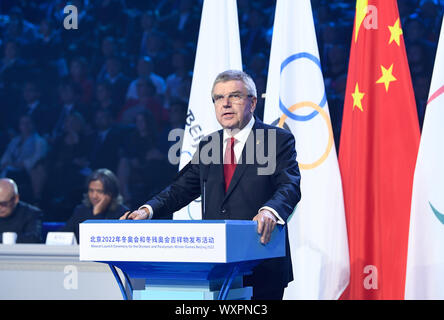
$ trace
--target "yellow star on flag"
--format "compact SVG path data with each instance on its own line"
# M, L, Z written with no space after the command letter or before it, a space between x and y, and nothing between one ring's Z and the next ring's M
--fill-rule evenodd
M382 76L375 82L378 83L384 83L386 91L387 93L389 88L390 82L398 80L393 76L392 71L393 73L393 64L388 68L390 69L383 68L385 67L381 65Z
M363 96L364 98L365 93L359 92L359 88L358 83L356 83L355 90L355 91L356 92L352 93L353 101L353 108L354 110L355 106L361 110L362 111L363 111L362 102Z
M388 26L389 29L391 34L389 42L390 45L394 40L399 47L400 45L400 37L403 33L402 29L400 27L400 19L398 18L394 24L393 26Z
M354 41L357 42L358 36L360 29L361 26L367 14L368 0L357 0L356 5L356 9L355 30L355 37Z

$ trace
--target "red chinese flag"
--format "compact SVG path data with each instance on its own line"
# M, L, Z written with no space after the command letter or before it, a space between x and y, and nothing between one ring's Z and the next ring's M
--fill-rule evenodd
M351 47L340 144L339 161L342 178L348 233L350 256L350 283L342 298L347 299L403 299L405 278L412 183L420 135L416 107L396 0L357 0L355 22Z

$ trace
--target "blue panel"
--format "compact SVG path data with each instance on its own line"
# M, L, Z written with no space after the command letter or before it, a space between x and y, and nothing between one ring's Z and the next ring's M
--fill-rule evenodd
M136 300L213 300L217 299L219 292L217 291L213 291L203 290L199 291L192 288L186 290L183 288L167 287L160 289L147 286L145 290L136 290L133 294L133 299ZM252 295L252 287L247 287L243 288L232 289L228 295L227 300L250 300Z
M113 220L109 219L107 220L87 220L81 223L114 223L112 224L121 223L169 223L167 224L176 223L199 224L205 223L206 224L210 223L214 223L230 225L256 225L256 222L248 220Z
M145 289L147 290L141 291L136 291L134 294L134 300L205 300L205 295L204 291L196 291L188 290L190 291L182 290L174 290L174 288L167 290L154 290L150 288Z
M285 226L276 226L272 234L270 242L265 245L260 243L260 236L257 232L257 225L255 221L253 224L245 225L227 224L227 246L226 250L227 254L227 262L232 262L245 260L247 257L251 259L261 259L265 257L278 257L285 256L285 241L286 239Z
M180 262L113 262L111 264L119 268L126 273L132 278L159 279L170 279L193 280L208 280L223 279L227 277L231 271L234 264L232 263L196 263L188 262L184 263ZM255 260L240 263L236 263L239 267L239 273L244 274L249 273L261 260Z

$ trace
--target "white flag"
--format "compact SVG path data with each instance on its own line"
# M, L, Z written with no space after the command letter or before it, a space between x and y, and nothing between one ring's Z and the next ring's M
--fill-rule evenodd
M301 200L288 223L289 239L293 265L294 280L285 291L284 299L338 299L349 282L349 256L341 179L334 142L318 50L311 7L310 0L277 0L272 41L264 115L264 121L288 128L295 135L297 156L301 173Z
M242 65L240 41L236 0L204 0L203 5L192 83L185 129L182 145L179 169L183 168L191 159L202 137L222 128L216 119L211 94L212 84L218 74L229 69L242 70ZM174 214L174 219L201 219L201 206L199 198Z
M428 102L424 119L413 184L409 237L405 294L405 299L444 299L444 146L443 142L444 132L443 124L444 120L444 22L443 22L437 51L430 89Z

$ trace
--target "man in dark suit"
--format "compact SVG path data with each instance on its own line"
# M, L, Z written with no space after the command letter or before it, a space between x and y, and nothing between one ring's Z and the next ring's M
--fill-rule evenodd
M270 239L271 233L277 224L285 224L300 199L300 173L296 159L295 142L293 135L285 130L267 125L253 116L257 100L256 88L252 78L240 71L230 70L219 74L214 83L212 93L217 119L223 129L203 139L191 162L183 168L172 184L150 200L138 210L126 214L121 218L136 219L158 218L170 215L202 194L206 194L203 200L203 219L230 219L253 220L258 222L258 232L261 236L260 241L265 245ZM285 257L269 259L261 263L253 270L253 274L244 278L245 284L253 286L253 299L282 299L284 289L293 278L288 238Z
M33 206L19 200L19 195L16 183L11 179L4 178L0 180L0 236L4 232L15 232L17 235L17 243L41 243L42 219L42 214L41 210ZM1 238L0 243L3 243Z

